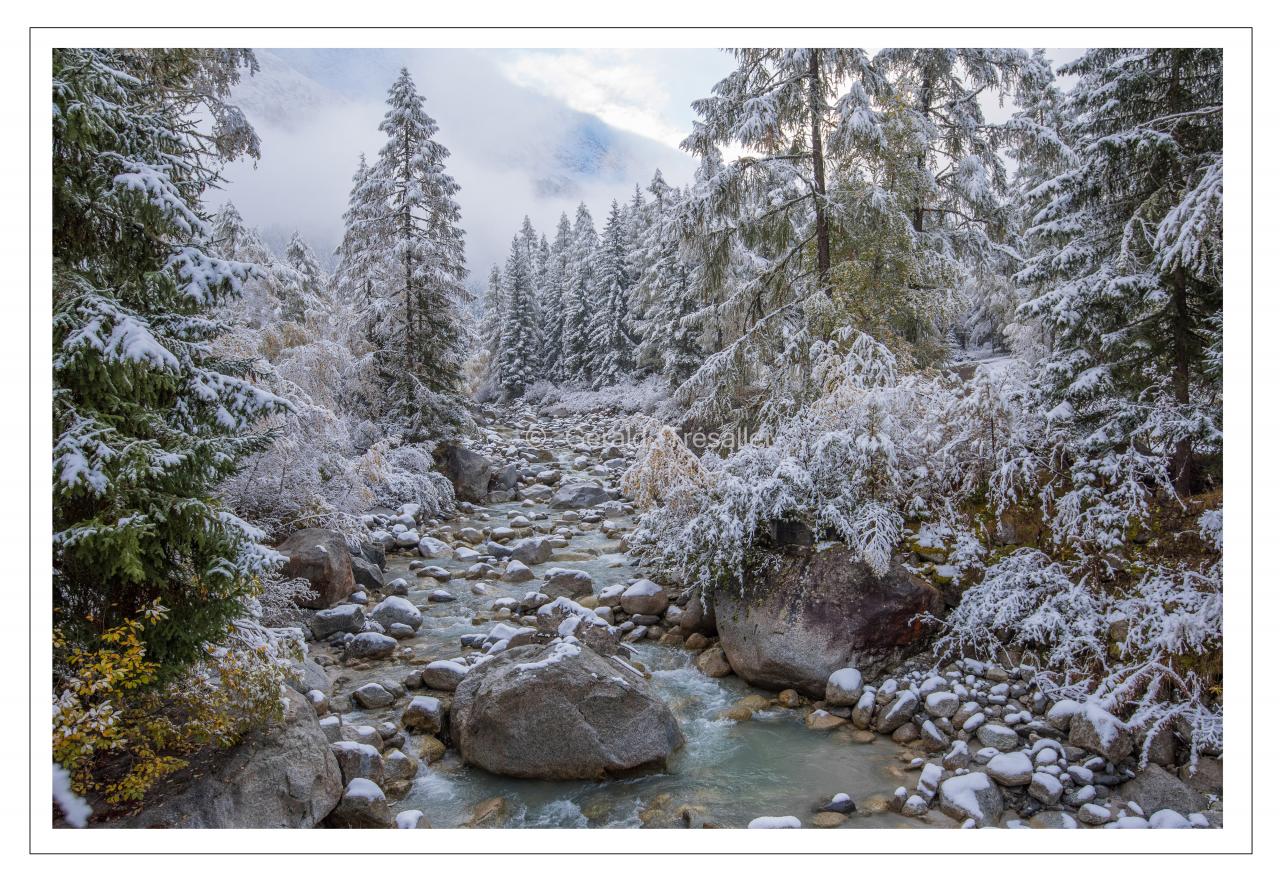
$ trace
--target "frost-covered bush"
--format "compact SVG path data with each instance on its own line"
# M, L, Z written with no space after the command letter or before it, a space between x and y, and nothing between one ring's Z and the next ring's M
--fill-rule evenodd
M709 471L709 485L690 492L676 511L659 509L646 513L633 542L641 556L698 583L741 578L748 551L762 530L778 520L802 521L816 533L848 542L875 572L886 572L908 519L955 517L958 501L990 490L996 507L1011 499L1017 487L1034 479L1036 468L1027 450L1034 434L1024 415L1021 383L1013 370L982 374L967 385L952 377L899 376L895 355L866 334L845 331L810 350L811 380L821 393L770 435L761 434Z
M1222 704L1213 684L1222 645L1222 585L1220 560L1201 565L1150 565L1134 582L1101 588L1087 565L1059 562L1040 551L1024 547L987 568L979 581L965 592L958 607L947 617L933 650L940 657L974 656L1007 663L1011 647L1020 650L1022 663L1039 664L1037 683L1050 697L1071 699L1099 708L1120 719L1138 741L1140 760L1145 763L1155 738L1170 729L1180 733L1195 759L1202 750L1222 748Z
M622 475L621 488L642 509L649 509L676 497L704 491L712 481L710 476L672 428L662 425L642 446L634 464Z
M624 382L595 389L578 388L572 385L559 385L543 380L531 384L524 393L523 402L540 410L546 410L557 416L574 415L605 411L627 414L641 413L652 414L669 399L670 390L660 377L652 376L640 381Z

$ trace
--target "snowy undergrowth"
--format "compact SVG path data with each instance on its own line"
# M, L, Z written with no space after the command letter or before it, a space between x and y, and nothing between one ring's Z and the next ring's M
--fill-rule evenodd
M558 385L542 380L530 386L523 396L524 403L555 416L579 415L596 412L636 413L653 414L669 399L670 390L660 377L651 376L642 380L621 382L596 389L577 388L571 385Z

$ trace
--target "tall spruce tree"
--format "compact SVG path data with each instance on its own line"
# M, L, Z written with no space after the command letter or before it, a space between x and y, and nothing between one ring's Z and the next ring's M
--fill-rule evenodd
M562 349L562 374L566 380L578 382L590 379L593 362L591 336L590 332L593 296L595 288L594 271L595 253L598 241L593 219L585 204L579 204L572 230L572 239L566 259L566 278L562 296L563 312Z
M615 200L594 256L591 327L592 381L596 388L615 383L629 373L633 365L632 341L629 326L628 290L632 286L627 264L626 217Z
M98 647L97 637L129 620L139 620L158 605L168 610L165 619L144 629L147 657L169 673L200 655L202 645L225 635L229 621L241 614L253 577L269 565L255 530L213 502L213 489L249 453L264 447L267 439L251 431L261 418L287 405L244 378L245 364L222 362L209 355L208 341L222 330L211 310L239 292L254 267L210 256L210 224L198 206L224 161L257 153L257 136L226 98L244 68L254 69L253 55L246 50L182 49L148 50L56 49L53 53L53 598L55 627L70 644Z
M501 279L503 317L501 327L498 363L499 383L507 398L519 397L538 378L539 370L540 337L536 301L528 259L528 246L522 235L512 240L511 250Z
M379 128L388 138L361 184L358 180L349 214L362 228L359 239L367 249L363 281L374 284L369 319L376 360L392 413L411 437L440 436L465 419L458 404L464 355L462 307L471 297L464 286L465 258L459 206L454 198L460 188L444 167L450 152L434 139L439 127L429 115L407 69L403 69L388 93L388 109Z
M1215 456L1221 449L1223 110L1221 49L1092 49L1062 71L1081 78L1067 98L1072 122L1066 131L1079 162L1041 184L1030 193L1037 210L1029 235L1040 247L1018 278L1041 289L1022 311L1043 320L1052 331L1052 352L1042 365L1041 382L1058 424L1067 428L1075 501L1082 507L1117 510L1098 514L1122 533L1125 521L1122 505L1109 501L1108 490L1128 491L1128 473L1150 466L1166 467L1174 489L1183 496L1195 490L1204 471L1196 455Z
M567 287L569 276L569 258L573 244L572 227L566 214L562 213L557 225L555 236L549 247L549 255L540 311L543 318L543 331L541 360L543 375L553 383L566 380L564 353L565 310L567 303Z

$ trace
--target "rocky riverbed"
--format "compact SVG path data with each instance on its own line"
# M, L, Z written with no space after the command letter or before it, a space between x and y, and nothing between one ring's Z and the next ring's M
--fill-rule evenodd
M650 579L625 554L635 512L617 487L631 450L573 439L579 424L516 412L475 446L444 451L443 465L461 500L456 518L424 521L412 507L366 514L373 538L353 556L335 534L307 529L282 545L294 574L309 577L319 598L300 623L310 630L309 656L299 670L296 696L308 705L289 713L281 739L303 744L274 759L288 779L284 796L260 795L242 816L149 815L140 824L320 824L343 827L1045 827L1203 827L1221 824L1221 762L1204 756L1193 771L1171 745L1138 770L1132 740L1109 715L1040 693L1030 667L1005 668L970 660L935 669L913 615L941 606L933 587L901 566L880 580L842 564L839 547L806 548L762 604L738 597L702 597Z

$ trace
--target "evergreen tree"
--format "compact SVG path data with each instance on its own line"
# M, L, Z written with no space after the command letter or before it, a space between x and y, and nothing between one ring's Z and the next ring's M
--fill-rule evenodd
M1018 280L1042 287L1023 312L1047 322L1053 337L1052 352L1042 365L1041 381L1057 423L1066 427L1078 507L1115 510L1096 514L1122 533L1126 517L1121 503L1109 500L1109 491L1129 492L1133 473L1165 465L1175 491L1186 496L1199 485L1198 453L1217 454L1221 443L1222 247L1222 50L1207 49L1094 49L1062 70L1080 78L1067 99L1072 122L1066 131L1079 162L1032 191L1038 213L1028 234L1041 245Z
M593 362L592 379L595 388L616 383L628 373L633 365L632 342L629 330L628 293L631 283L627 266L626 219L615 200L612 205L609 217L595 254L590 336Z
M353 177L347 210L344 214L344 234L336 253L338 264L334 279L338 295L359 310L367 332L380 321L374 317L375 291L384 289L388 283L385 274L387 266L381 262L379 252L372 246L379 222L385 214L384 208L372 194L369 182L370 171L365 155L361 153L357 170Z
M245 364L221 362L209 354L208 342L222 329L211 310L240 291L254 267L210 256L211 225L198 207L223 162L258 151L253 131L226 98L242 67L255 67L249 51L202 49L136 50L58 49L53 52L53 620L66 645L90 645L111 629L163 610L164 618L145 627L146 657L169 672L199 656L204 643L223 637L252 588L251 578L270 566L255 530L212 502L214 485L267 440L250 430L261 418L287 405L244 379Z
M558 223L554 241L550 244L545 279L542 289L540 310L543 320L543 328L541 362L543 375L553 383L566 380L564 353L564 334L567 285L569 277L568 262L574 239L571 225L567 215L562 213Z
M464 250L459 208L454 198L460 188L443 166L449 151L434 139L439 127L427 113L407 69L403 69L388 93L388 109L379 128L388 139L354 194L349 226L364 226L359 238L368 251L364 259L369 269L360 280L373 285L369 333L376 346L376 359L389 402L411 436L430 436L457 425L466 418L457 407L464 351L461 307L471 298L462 283L465 276Z
M585 204L579 204L572 230L572 238L565 261L565 281L562 296L562 361L561 374L566 381L582 381L589 378L593 363L590 328L593 293L595 289L594 272L594 258L598 242L593 220Z
M501 330L498 365L501 388L508 398L519 397L538 376L540 340L535 297L527 256L528 250L523 235L513 239L510 253L501 279L503 316Z
M633 290L637 297L649 302L644 337L639 346L639 355L643 366L657 371L675 387L683 383L702 363L704 354L701 348L699 323L695 317L698 307L695 273L680 255L681 232L675 219L680 207L680 193L669 187L658 173L649 186L654 198L655 219L649 227L641 261L645 268Z
M284 296L284 316L286 320L302 322L312 313L327 313L325 306L329 281L326 273L320 268L317 258L309 244L295 231L291 237L285 253L285 261L292 271L293 276Z

